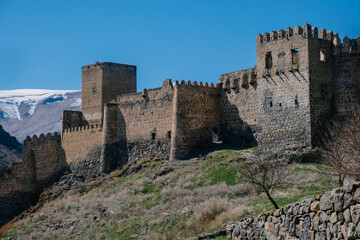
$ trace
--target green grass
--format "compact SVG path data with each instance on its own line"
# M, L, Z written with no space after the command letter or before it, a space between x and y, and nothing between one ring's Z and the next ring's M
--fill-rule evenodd
M141 193L146 194L156 193L160 191L161 191L161 186L156 184L149 183L145 184L145 185L141 191Z
M200 177L199 186L210 185L218 184L221 183L225 183L228 185L235 185L237 182L236 176L237 172L236 168L232 166L226 165L228 166L224 166L212 165L214 166L209 166L205 171Z

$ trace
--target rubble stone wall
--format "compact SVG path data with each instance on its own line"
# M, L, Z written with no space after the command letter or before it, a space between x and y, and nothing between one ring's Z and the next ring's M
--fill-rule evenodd
M342 188L338 188L319 196L314 197L303 201L288 205L280 209L264 213L254 217L243 219L227 225L226 230L228 239L240 240L241 239L273 239L288 240L292 239L313 240L338 239L360 239L360 184L356 183Z

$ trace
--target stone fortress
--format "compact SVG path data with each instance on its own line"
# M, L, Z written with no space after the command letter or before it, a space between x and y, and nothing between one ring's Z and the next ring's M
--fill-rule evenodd
M25 199L30 197L68 170L88 176L109 172L138 156L149 157L159 156L166 159L186 159L200 150L210 148L216 139L236 147L248 147L258 145L261 151L273 151L298 148L310 148L316 146L317 135L324 129L324 123L334 117L345 117L353 111L356 105L360 103L360 38L350 39L346 37L341 42L337 33L305 25L258 35L256 39L257 47L256 66L250 69L220 75L220 81L217 85L199 82L165 80L162 87L137 92L136 66L105 62L92 64L82 68L82 102L81 111L64 111L61 134L51 134L29 137L24 141L23 162L14 164L10 170L0 174L0 209L12 210L8 208L20 195Z

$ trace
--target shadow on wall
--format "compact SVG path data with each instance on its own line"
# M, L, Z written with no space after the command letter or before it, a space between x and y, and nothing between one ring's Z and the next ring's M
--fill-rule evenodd
M24 148L23 162L13 164L4 174L0 173L1 186L7 188L5 192L1 191L0 200L0 226L7 223L16 216L37 202L44 189L50 186L60 178L65 172L70 170L70 169L66 162L64 150L61 147L59 135L47 137L58 141L57 147L56 158L52 159L42 158L38 155L44 154L45 148L29 148L29 145L38 146L40 140L36 138L32 140L28 139ZM53 143L55 142L47 141Z
M257 126L255 125L250 126L249 124L239 117L240 115L239 111L237 106L231 103L225 95L227 93L223 92L222 101L222 107L227 109L226 111L232 114L226 114L227 117L222 113L220 124L220 128L219 135L223 142L225 146L230 147L236 149L243 149L253 147L258 145L256 138Z
M99 170L104 173L108 173L115 169L124 165L128 160L127 144L126 131L126 123L124 117L119 108L117 104L106 104L104 114L103 142L101 149L100 167Z

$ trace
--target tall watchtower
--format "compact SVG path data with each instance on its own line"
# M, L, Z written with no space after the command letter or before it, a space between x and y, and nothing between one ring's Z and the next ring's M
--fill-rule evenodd
M311 136L312 132L311 123L311 85L311 78L310 67L312 59L309 50L314 38L317 38L317 29L305 23L303 28L297 25L294 29L288 28L285 30L274 31L257 36L257 62L256 64L258 104L259 144L264 150L272 150L280 148L308 147L312 146Z
M97 63L82 67L82 101L81 110L85 119L89 123L93 123L100 124L102 120L104 104L109 103L116 100L117 95L136 92L137 87L136 78L136 66L106 62Z

